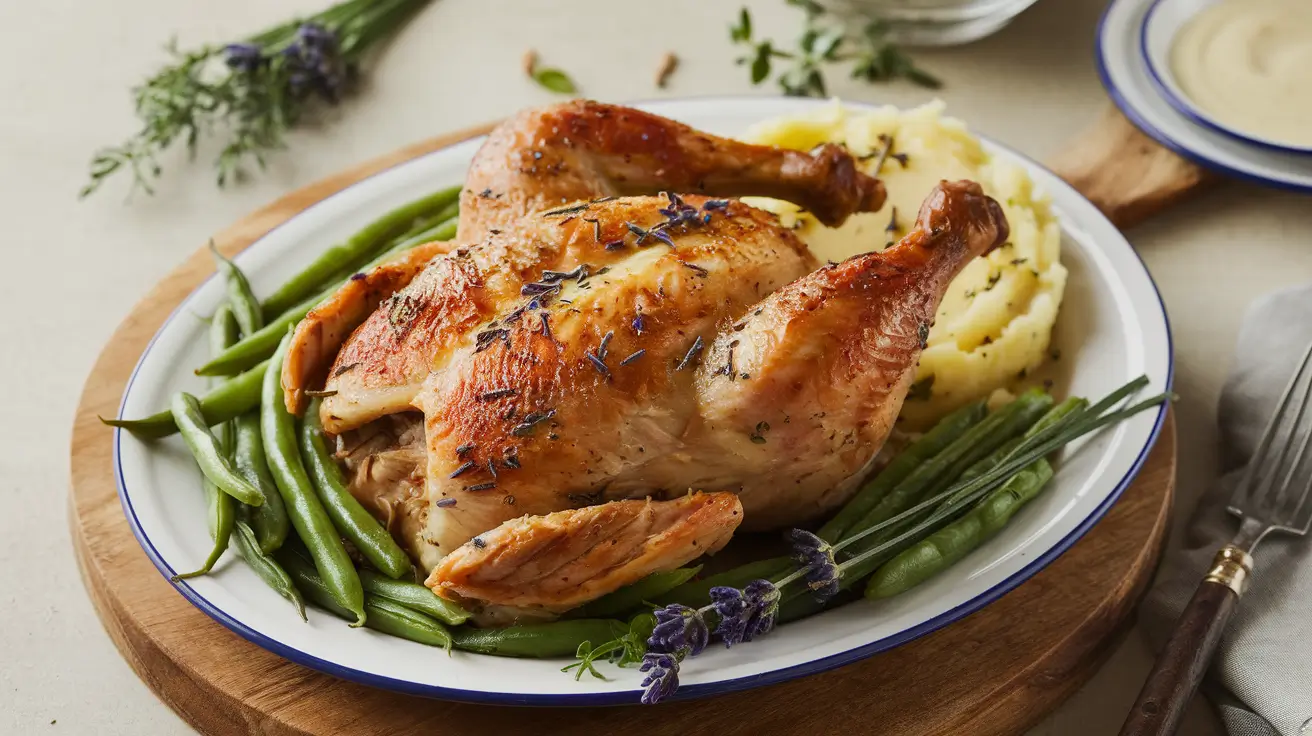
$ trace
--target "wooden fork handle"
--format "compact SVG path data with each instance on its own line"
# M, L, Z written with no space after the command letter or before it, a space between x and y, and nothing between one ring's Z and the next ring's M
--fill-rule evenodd
M1218 551L1212 569L1202 581L1178 620L1171 636L1160 654L1121 731L1121 736L1165 736L1175 733L1185 709L1198 687L1236 605L1252 567L1252 558L1248 553L1231 544Z

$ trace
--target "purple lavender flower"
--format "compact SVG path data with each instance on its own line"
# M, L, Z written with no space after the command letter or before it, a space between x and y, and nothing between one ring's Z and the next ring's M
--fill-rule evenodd
M811 532L799 529L792 529L786 534L794 552L793 557L804 569L804 579L818 601L822 602L831 598L839 592L839 580L841 573L835 560L832 546Z
M307 22L298 28L296 41L281 51L288 71L288 84L291 94L300 97L315 93L332 102L336 102L345 79L346 70L339 57L337 37L333 32L322 26Z
M224 49L224 59L229 68L241 73L253 74L266 65L267 61L260 46L248 43L235 43L227 45Z
M641 704L652 705L673 694L679 686L678 671L679 664L676 658L669 654L650 652L644 655L643 662L639 669L647 674L641 684L644 689L644 693L641 697Z
M782 596L777 586L772 582L765 580L756 580L744 587L744 597L751 612L746 622L746 630L743 640L748 642L771 631L775 625Z
M697 209L689 205L676 194L667 191L665 195L669 201L668 206L658 211L667 218L667 227L682 225L696 226L704 223Z
M675 655L680 659L684 656L695 656L703 651L709 642L709 630L702 613L698 610L679 604L672 604L653 611L657 622L648 641L648 652Z
M713 608L719 616L719 623L714 633L721 638L727 648L742 642L749 642L773 629L782 595L776 585L766 580L755 580L742 589L720 586L714 587L709 591Z

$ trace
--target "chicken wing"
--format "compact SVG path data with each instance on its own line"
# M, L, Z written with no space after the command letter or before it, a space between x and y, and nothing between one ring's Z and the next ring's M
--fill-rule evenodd
M501 619L559 614L655 572L674 569L704 554L713 554L728 542L743 516L738 498L728 493L695 493L667 501L638 500L620 501L512 520L474 538L445 557L426 582L438 595L471 605Z

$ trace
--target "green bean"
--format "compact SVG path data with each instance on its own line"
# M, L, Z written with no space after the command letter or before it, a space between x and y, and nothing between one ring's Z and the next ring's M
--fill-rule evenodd
M246 336L252 334L263 326L263 317L260 305L252 290L244 273L230 260L220 253L211 239L209 246L218 270L224 274L229 303L242 335Z
M894 488L923 463L938 454L969 429L980 422L987 413L985 402L978 401L959 408L941 420L919 439L909 445L855 495L836 515L823 525L817 534L821 538L830 543L836 542L868 513Z
M281 596L292 603L302 620L306 620L303 598L288 574L267 551L262 549L256 533L246 521L238 520L235 525L234 541L238 552L256 574L271 588ZM250 506L242 509L249 518Z
M310 402L300 424L299 442L301 457L321 501L339 534L349 540L374 567L395 580L411 572L413 564L387 530L351 495L341 471L326 443L320 417L320 399L316 398Z
M657 597L652 601L660 605L678 603L692 607L700 607L710 601L709 592L712 587L721 586L740 588L757 579L770 579L790 571L795 566L790 557L774 557L745 564L701 579L687 582L665 594Z
M368 616L368 626L383 633L417 642L450 650L452 646L452 636L442 623L429 615L413 610L394 601L380 596L371 595L365 597L365 609Z
M335 284L328 289L312 296L267 322L263 328L246 336L241 340L197 369L195 373L202 376L214 376L229 375L246 369L271 356L288 330L300 322L315 306L335 292L339 286Z
M329 287L297 304L266 324L263 328L252 334L246 335L243 339L196 370L197 376L226 375L242 370L270 356L287 329L297 324L314 308L331 297L357 269L348 269L335 278ZM421 244L454 237L457 222L453 217L417 237L403 241L359 270L365 272L369 271L403 251Z
M452 636L439 621L425 614L383 597L371 594L364 597L363 607L367 614L365 626L393 636L448 649L452 646ZM311 601L333 614L350 622L356 615L341 604L316 571L314 566L296 551L289 547L279 552L278 558L298 589Z
M322 291L329 282L329 278L352 263L359 263L375 253L388 242L410 231L416 224L416 220L444 209L458 198L461 188L455 185L404 205L380 217L342 243L328 249L266 299L263 306L265 318L271 321L311 294Z
M305 544L323 581L335 600L355 616L355 627L365 623L364 596L360 581L349 556L328 514L317 496L302 464L296 440L295 418L286 410L280 380L281 366L292 335L289 331L272 358L264 380L261 407L261 434L269 468L281 495L299 539Z
M175 581L208 574L228 547L236 514L236 504L232 497L220 491L208 477L202 475L202 488L207 508L207 525L214 544L210 554L199 569L191 572L176 575L171 579ZM238 326L231 308L227 303L220 305L212 318L209 333L210 350L212 354L223 349L238 338ZM222 454L230 456L234 443L232 422L225 422L216 427L216 435Z
M205 394L200 400L200 407L206 425L213 426L234 418L259 406L262 381L269 362L265 360L246 371L225 381ZM125 429L144 439L162 438L175 433L178 429L171 413L167 410L142 419L131 420L115 419L100 419L104 424Z
M973 481L1002 463L1025 441L1044 431L1069 417L1073 419L1086 409L1089 403L1085 398L1071 397L1051 408L1030 427L1022 436L1011 439L994 452L967 468L955 482L959 484ZM953 496L944 500L939 509L952 506L960 496Z
M629 612L658 597L671 591L694 577L702 568L698 566L656 572L588 603L573 611L571 615L583 618L603 618Z
M464 623L471 615L458 605L435 594L426 586L411 582L391 579L363 569L359 573L363 587L366 593L389 599L409 608L431 616L446 624L457 625Z
M865 596L873 599L890 597L910 589L957 562L999 532L1019 509L1035 497L1052 477L1053 471L1047 460L1039 459L1019 472L963 516L901 552L879 568L867 583Z
M248 412L234 420L236 431L235 467L240 474L264 493L266 503L253 509L249 515L252 528L263 552L270 553L279 548L287 537L290 524L285 505L268 468L261 432L259 412Z
M611 619L571 619L538 624L527 624L498 628L480 629L467 626L455 627L451 632L455 649L497 656L539 658L572 657L582 642L587 641L597 644L615 639L628 633L629 627L624 622Z
M258 506L264 502L263 494L258 489L237 473L219 441L206 425L197 398L185 392L178 392L171 399L171 411L185 441L203 474L222 491L249 505Z
M851 549L846 554L854 556L881 543L886 538L897 533L897 528L886 529L880 534L866 536L856 541L848 541L861 532L904 511L953 481L967 468L1028 428L1052 404L1052 398L1040 390L1026 392L1007 405L994 412L972 427L935 456L925 461L875 505L844 537L843 546Z

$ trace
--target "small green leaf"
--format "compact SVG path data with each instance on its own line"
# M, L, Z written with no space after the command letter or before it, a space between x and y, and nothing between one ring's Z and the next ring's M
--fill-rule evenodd
M770 54L771 47L768 41L757 47L757 54L752 63L751 70L751 80L754 85L759 84L763 81L768 78L771 69Z
M732 41L737 42L749 42L752 37L752 22L750 13L746 7L740 9L738 24L730 27L730 36Z
M815 47L814 54L820 58L826 60L833 60L844 38L843 33L839 30L833 30L818 36L815 42Z
M533 79L542 87L556 93L565 94L573 94L577 92L577 87L569 76L561 70L553 68L545 68L534 71Z
M917 85L931 89L938 89L942 87L942 82L935 76L913 65L904 70L904 75L908 80Z

